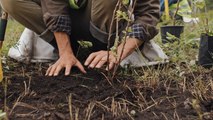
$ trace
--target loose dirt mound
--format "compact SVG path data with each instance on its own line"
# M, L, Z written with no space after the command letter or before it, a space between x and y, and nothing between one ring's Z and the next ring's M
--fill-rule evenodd
M27 71L22 74L18 74L13 71L8 71L6 74L8 83L6 95L8 116L10 120L45 120L43 119L52 120L69 120L70 118L82 120L90 120L88 119L97 120L101 119L104 120L129 120L133 119L144 120L159 120L163 119L174 120L180 119L185 120L194 120L199 118L199 112L193 106L191 102L194 98L191 93L187 90L183 92L183 90L178 88L175 84L167 88L163 81L159 86L151 88L143 85L143 82L135 81L133 78L124 76L118 77L110 84L108 80L100 72L92 71L85 75L74 73L70 76L66 77L62 76L56 77L45 77L41 74L44 72L39 72L40 68L28 67L27 66L23 67L18 66L15 71ZM209 102L199 104L203 112L207 112L210 113L213 109L213 101L207 101ZM4 108L4 84L0 89L0 108ZM211 120L211 114L209 114L204 118Z

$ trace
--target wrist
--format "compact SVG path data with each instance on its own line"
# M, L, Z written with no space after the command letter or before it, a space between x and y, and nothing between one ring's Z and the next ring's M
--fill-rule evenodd
M65 55L69 54L73 54L72 48L71 45L70 39L68 34L64 32L55 32L54 35L55 35L57 46L58 44L59 56L60 56L64 54L67 54Z
M124 42L123 42L118 46L117 53L120 58L121 56L121 60L122 60L132 53L133 51L140 47L143 43L144 42L135 38L129 38Z

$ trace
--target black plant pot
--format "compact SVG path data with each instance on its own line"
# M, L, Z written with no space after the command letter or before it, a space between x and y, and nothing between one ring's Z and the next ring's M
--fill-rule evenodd
M213 36L210 36L206 34L201 34L200 46L199 50L198 63L200 65L206 68L211 68L213 64Z
M184 30L184 26L162 26L161 29L161 35L162 43L165 43L163 44L170 42L175 42L172 40L168 40L167 37L167 32L173 35L178 38L180 38L180 37Z

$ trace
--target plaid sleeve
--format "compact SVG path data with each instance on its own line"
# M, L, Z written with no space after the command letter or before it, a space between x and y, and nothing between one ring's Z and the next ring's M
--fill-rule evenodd
M144 39L144 35L143 26L140 24L133 24L131 27L131 32L128 33L128 36L131 38L136 38L140 40L146 40Z
M69 35L71 35L71 20L70 16L58 16L56 23L52 26L50 30L53 32L65 32Z

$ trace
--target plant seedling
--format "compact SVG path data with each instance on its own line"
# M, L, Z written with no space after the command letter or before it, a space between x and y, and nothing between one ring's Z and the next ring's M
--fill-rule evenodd
M171 20L172 24L170 27L170 25L166 26L162 26L161 28L161 32L162 42L165 43L170 42L168 41L172 42L174 41L170 41L167 37L168 34L174 35L175 37L180 38L181 33L183 33L184 26L176 25L178 22L177 23L176 17L178 13L180 6L180 0L178 0L176 4L177 4L176 7L175 11L171 19L167 20L167 18L164 22L168 24Z

